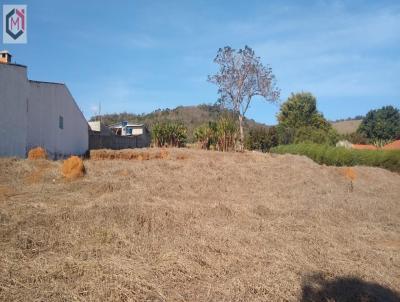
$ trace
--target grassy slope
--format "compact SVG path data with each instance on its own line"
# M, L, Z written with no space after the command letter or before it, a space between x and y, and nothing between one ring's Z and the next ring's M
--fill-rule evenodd
M398 301L400 296L391 291L399 290L400 244L400 176L382 169L357 167L353 193L349 191L349 183L340 168L321 166L304 157L288 155L271 155L252 152L242 154L172 149L167 159L137 160L86 160L87 175L82 179L68 183L60 178L60 162L52 162L0 159L0 301L300 301L352 301L361 295L353 292L364 289L371 295L379 294L381 299L364 301ZM158 150L141 151L153 153Z
M345 120L347 121L333 122L332 124L333 128L337 130L339 134L349 134L355 132L357 132L356 131L361 123L362 120Z

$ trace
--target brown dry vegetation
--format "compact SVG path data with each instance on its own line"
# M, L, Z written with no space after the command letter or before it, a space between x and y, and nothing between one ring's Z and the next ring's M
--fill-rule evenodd
M85 160L86 176L74 181L66 181L60 174L61 162L0 159L0 300L7 301L317 301L360 301L398 301L400 285L400 175L378 168L354 167L353 191L348 191L349 177L343 168L321 166L304 157L255 153L236 154L196 150L168 150L168 156L160 156L161 149L140 150L142 156L121 160ZM33 181L26 180L39 171L40 175ZM354 293L355 288L363 293Z
M346 120L348 121L344 121L336 122L332 123L333 128L336 129L339 134L348 134L356 132L362 121L363 120Z
M37 147L32 149L28 151L28 159L32 160L43 159L47 159L47 154L46 150L41 147Z
M72 180L82 177L85 173L85 167L82 159L77 156L71 156L71 157L65 160L62 165L61 170L62 175L67 179Z

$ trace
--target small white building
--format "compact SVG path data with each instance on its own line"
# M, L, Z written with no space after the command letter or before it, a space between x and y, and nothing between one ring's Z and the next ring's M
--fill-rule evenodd
M150 134L146 126L142 124L131 124L127 122L118 123L107 127L99 121L88 122L90 127L89 138L89 149L112 149L116 150L134 148L144 148L150 146L151 138Z
M7 52L0 52L0 156L12 156L25 157L30 149L39 146L44 148L52 158L57 158L72 155L84 155L88 149L88 125L86 120L65 84L35 81L27 79L27 66L11 63L11 55Z
M125 121L119 123L111 125L109 127L116 135L125 136L137 136L145 134L146 128L144 124L135 124Z

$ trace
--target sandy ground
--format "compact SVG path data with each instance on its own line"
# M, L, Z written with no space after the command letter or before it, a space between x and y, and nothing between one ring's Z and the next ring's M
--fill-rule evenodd
M400 175L378 168L355 167L353 190L343 168L321 166L304 157L255 153L224 153L209 151L172 149L162 158L135 157L131 160L85 160L86 177L73 181L62 180L60 170L61 162L0 159L0 301L400 301Z

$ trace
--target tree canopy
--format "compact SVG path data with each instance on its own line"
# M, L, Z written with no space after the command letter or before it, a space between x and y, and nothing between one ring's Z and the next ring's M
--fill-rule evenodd
M311 142L323 144L335 144L338 139L338 135L331 125L317 109L316 98L311 93L305 92L300 92L302 93L291 94L287 101L281 105L280 111L277 116L279 123L277 128L279 135L280 144L285 144L305 142Z
M329 123L317 109L316 103L316 99L311 93L305 92L300 92L302 93L291 94L287 101L281 105L280 111L278 115L278 121L281 126L289 128L312 127L320 129L325 129L331 126Z
M374 140L392 140L400 137L400 114L398 109L392 106L385 106L380 109L370 110L362 121L357 131L359 133L365 136L369 139Z
M214 62L219 65L219 69L218 73L209 77L209 81L217 85L221 104L231 109L238 114L240 134L240 143L241 149L243 149L244 139L243 124L243 120L246 113L254 96L259 96L270 102L276 102L279 98L280 92L276 85L275 77L272 72L271 68L262 64L260 59L251 48L247 46L243 49L236 50L228 46L219 49Z

